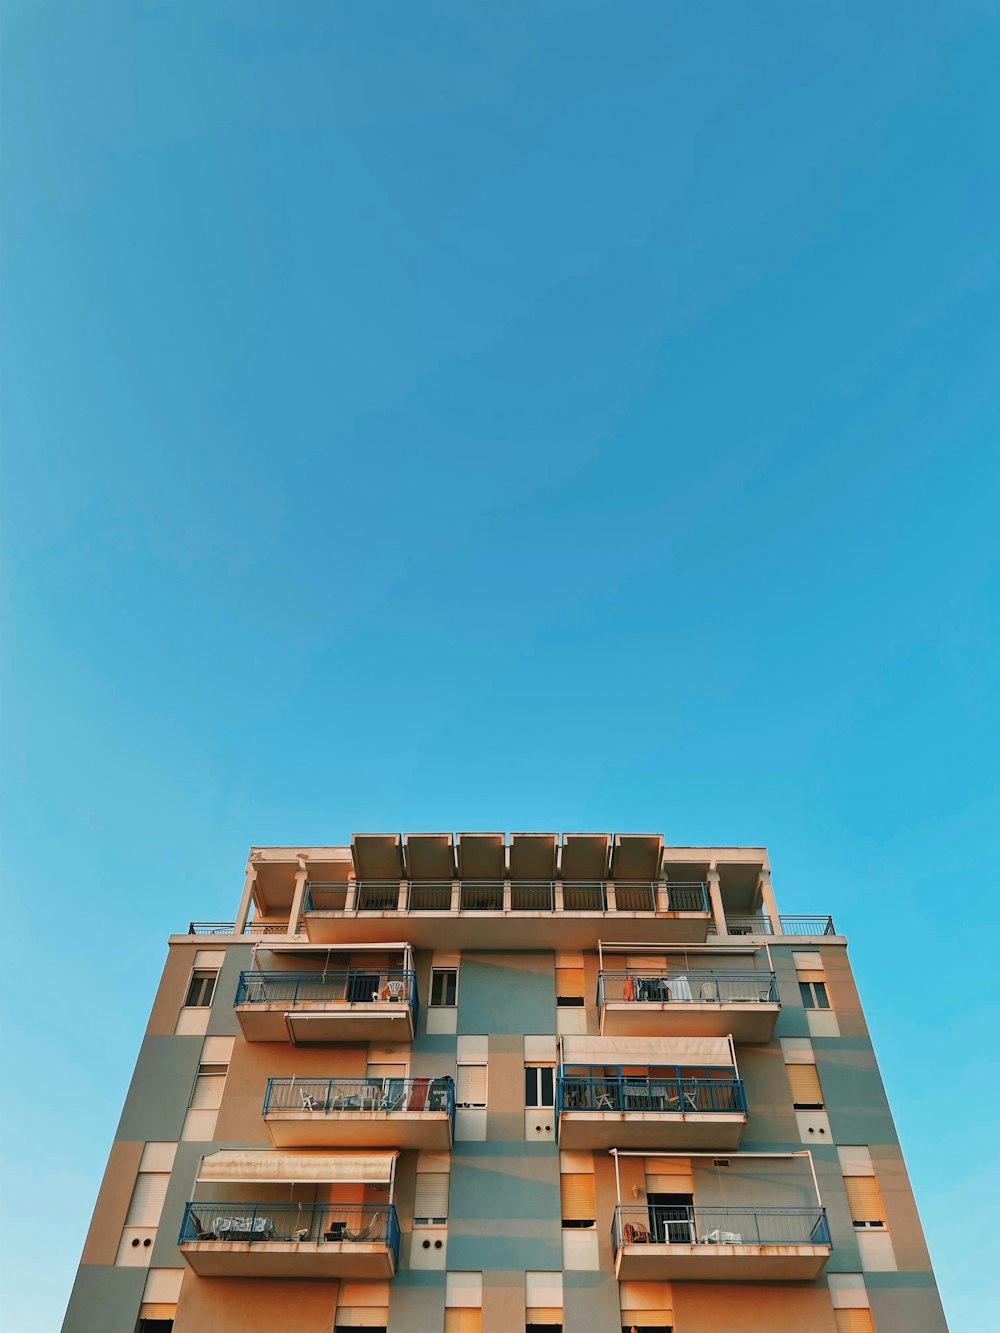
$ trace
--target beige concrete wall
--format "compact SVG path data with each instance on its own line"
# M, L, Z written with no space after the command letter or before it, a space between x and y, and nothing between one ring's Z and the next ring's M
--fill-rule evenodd
M482 1333L510 1333L524 1327L525 1313L525 1281L523 1272L492 1272L483 1274Z
M836 1323L829 1293L826 1287L808 1287L723 1283L717 1284L676 1283L672 1284L675 1327L680 1330L695 1330L699 1333L790 1333L836 1333Z
M144 1146L143 1142L119 1141L113 1144L81 1258L81 1264L114 1264L115 1258Z
M188 1271L183 1282L174 1323L174 1333L331 1333L335 1318L339 1285L336 1280L319 1282L216 1278L200 1279Z
M517 1034L496 1034L489 1037L488 1055L489 1073L489 1103L487 1115L487 1136L489 1140L524 1141L524 1036Z
M214 1138L223 1141L257 1141L271 1143L261 1115L268 1077L360 1077L364 1075L368 1057L368 1045L357 1045L321 1048L295 1047L288 1043L269 1043L247 1042L237 1037L232 1054L222 1104L219 1112ZM397 1057L383 1055L379 1047L372 1058L390 1060Z
M174 1033L177 1020L185 998L197 949L183 945L171 945L168 954L147 1027L146 1035L170 1035Z

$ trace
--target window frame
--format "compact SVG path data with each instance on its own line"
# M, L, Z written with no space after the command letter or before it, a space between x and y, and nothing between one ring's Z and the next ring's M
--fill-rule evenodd
M825 980L805 980L798 979L798 984L803 1007L808 1010L819 1011L831 1011L832 1009Z
M431 971L428 1006L435 1008L457 1008L458 975L459 971L458 967L432 967ZM435 998L435 984L439 977L446 977L450 974L453 978L452 989L452 999L439 1000Z
M184 1000L183 1008L210 1008L213 1003L218 981L220 968L193 968L190 977ZM193 1000L192 996L196 986L202 987L210 979L211 985L207 999L201 999Z
M528 1061L524 1064L525 1084L525 1109L554 1109L555 1103L556 1077L556 1068L553 1063ZM529 1076L531 1072L535 1072L534 1087L534 1095L538 1100L529 1100ZM544 1100L545 1092L543 1075L547 1071L549 1075L549 1101Z

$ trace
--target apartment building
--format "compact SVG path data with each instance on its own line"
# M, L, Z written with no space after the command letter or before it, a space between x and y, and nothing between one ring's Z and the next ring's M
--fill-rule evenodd
M947 1327L842 936L828 916L792 917L779 913L764 848L668 847L658 834L356 834L348 847L252 848L234 922L198 923L173 936L71 1296L63 1333L371 1333L891 1333L944 1333Z

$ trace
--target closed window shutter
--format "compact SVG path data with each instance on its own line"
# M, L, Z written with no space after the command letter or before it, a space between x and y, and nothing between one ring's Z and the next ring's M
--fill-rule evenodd
M844 1181L853 1222L885 1222L884 1205L876 1179L872 1176L845 1177Z
M595 1178L593 1174L562 1174L560 1178L562 1209L561 1215L563 1220L579 1221L583 1220L596 1221L596 1195Z
M794 1105L820 1107L824 1105L823 1096L815 1066L811 1064L791 1064L786 1067Z
M825 982L825 972L821 970L799 969L796 973L797 979L801 982Z
M673 1321L672 1309L667 1308L659 1309L622 1309L621 1314L622 1325L627 1328L634 1327L638 1329L647 1328L659 1329L671 1326Z
M480 1308L452 1308L445 1311L444 1333L481 1333L482 1325L482 1313Z
M190 1109L218 1109L221 1105L223 1091L225 1080L225 1074L202 1074L197 1077L190 1105Z
M834 1311L838 1333L875 1333L869 1309L865 1308L854 1308L852 1309L838 1309Z
M154 1226L158 1225L169 1181L169 1173L140 1172L137 1177L125 1224L129 1226Z
M437 1220L447 1220L450 1176L448 1172L419 1172L416 1177L414 1208L414 1220L427 1223Z
M335 1329L345 1329L364 1328L385 1329L388 1323L388 1307L337 1307Z
M486 1106L488 1085L486 1064L458 1064L457 1071L456 1102L461 1105Z
M557 997L568 998L584 998L584 968L556 968L555 972Z

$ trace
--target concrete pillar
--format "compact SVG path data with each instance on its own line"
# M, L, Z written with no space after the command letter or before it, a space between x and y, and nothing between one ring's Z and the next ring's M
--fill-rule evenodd
M253 900L253 891L257 875L256 867L248 862L243 890L236 916L234 926L234 935L242 935L245 930Z
M727 936L729 932L727 927L721 889L721 875L714 865L707 873L707 882L710 899L710 904L716 932L720 936Z
M346 889L344 910L345 914L354 913L357 909L357 880L353 878L349 878Z
M402 879L399 883L396 910L402 913L408 911L408 890L409 884L406 879Z
M609 880L605 882L606 913L613 913L617 911L615 885L613 881Z
M769 869L762 869L760 873L759 888L761 894L763 910L771 925L771 932L775 935L782 935L782 929L777 905L772 888Z
M512 909L511 902L512 904L511 881L506 878L503 883L502 908L505 914L509 914Z
M288 935L297 935L299 931L308 874L308 870L304 861L299 860L299 868L296 873L292 901L289 913L288 928Z

